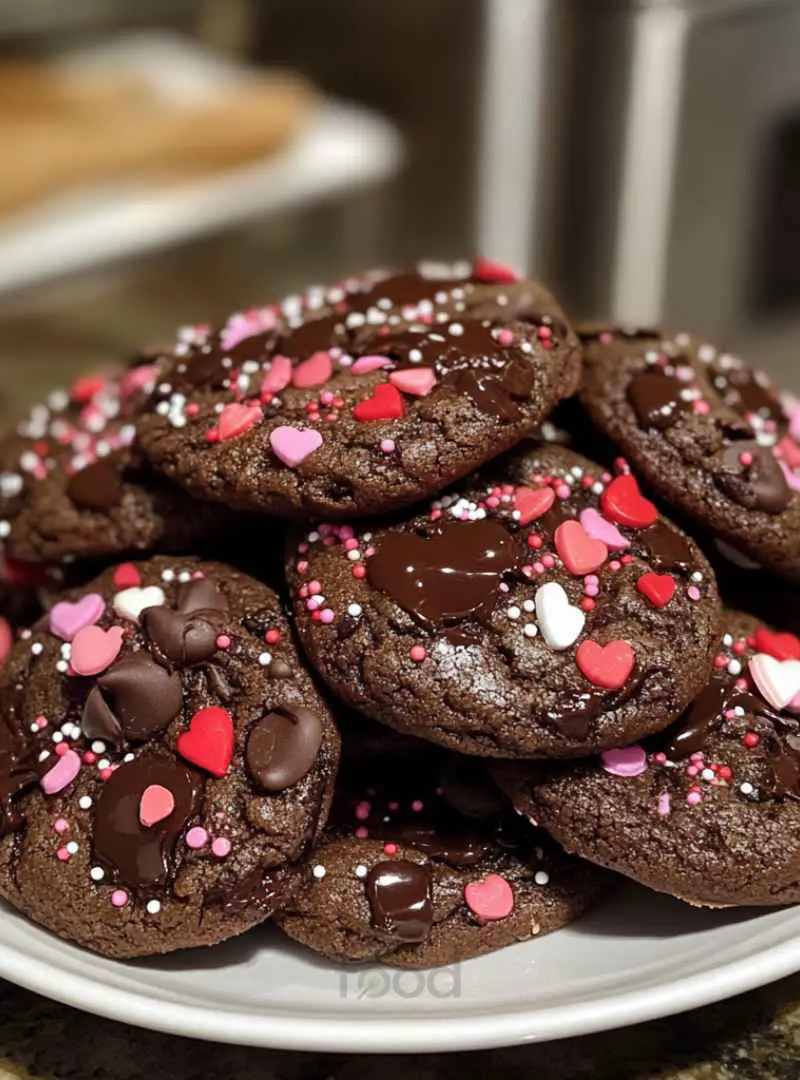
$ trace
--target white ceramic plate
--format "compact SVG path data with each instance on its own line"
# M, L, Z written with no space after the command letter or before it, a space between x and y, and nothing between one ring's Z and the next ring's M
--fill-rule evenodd
M475 1049L577 1035L671 1014L730 996L800 970L800 907L763 913L700 911L632 887L568 930L460 966L426 973L398 972L383 967L343 968L316 960L266 928L217 948L127 964L104 960L62 942L0 906L0 976L62 1002L118 1020L174 1034L275 1048L361 1052L422 1052Z

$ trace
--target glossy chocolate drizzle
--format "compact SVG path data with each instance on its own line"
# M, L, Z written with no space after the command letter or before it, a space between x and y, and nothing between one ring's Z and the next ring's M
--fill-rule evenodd
M673 426L680 417L689 411L689 404L682 398L681 393L686 387L678 378L654 368L634 376L628 387L628 398L635 411L639 423L642 428L653 428L662 432Z

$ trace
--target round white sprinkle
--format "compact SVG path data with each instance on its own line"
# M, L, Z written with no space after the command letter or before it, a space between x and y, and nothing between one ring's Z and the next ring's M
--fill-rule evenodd
M271 663L272 657L269 652L263 652L258 656L258 661L261 666L267 666Z
M29 730L33 733L37 733L39 731L39 727L37 723L32 723L30 726Z
M361 556L360 550L356 549L352 549L347 552L347 558L351 561L356 561L360 560Z
M523 603L523 609L529 613L535 611L535 601L531 599L526 599Z
M507 609L507 615L510 619L515 620L519 618L521 614L521 610L518 606L514 605Z
M173 581L175 576L173 570L167 569L163 571L161 576L163 581L168 583Z
M60 650L61 654L64 659L69 659L71 656L71 644L67 643L61 644Z
M60 660L55 664L56 670L60 673L65 673L69 670L69 665L65 660Z
M96 740L91 743L91 749L94 753L99 754L103 754L106 749L106 745L103 741Z
M154 915L159 913L161 910L161 902L155 899L151 899L153 900L148 901L146 907L147 912Z
M733 637L729 634L725 634L722 639L722 642L725 647L730 647L733 643Z
M544 886L548 884L550 879L549 874L545 871L538 871L535 875L534 880L537 885Z
M366 877L368 872L366 866L359 864L355 869L354 873L357 878L362 879Z
M188 571L183 571L179 573L178 578L179 582L184 583L188 583L191 579L191 573Z
M88 810L92 805L93 800L90 796L86 795L81 797L78 802L80 809L84 810Z
M737 659L732 659L729 663L727 669L729 674L736 676L742 673L742 666L741 662Z
M523 627L523 632L526 637L532 638L536 636L538 632L538 629L536 625L532 623L526 623Z
M101 758L97 763L98 770L102 770L106 769L110 767L110 761L105 758Z
M31 651L32 655L37 656L42 654L44 646L41 643L35 642L31 647Z
M135 755L132 753L128 753L124 755L123 760L126 764L127 763L134 760Z
M96 866L91 868L90 872L90 876L92 880L97 882L101 881L104 877L104 871L100 866Z
M50 757L50 752L45 750L44 750L39 753L38 758L38 762L42 762L46 760Z
M743 782L740 786L739 790L742 794L747 796L753 794L754 788L752 784L748 782Z
M449 331L451 335L455 336L459 336L463 334L464 330L463 326L459 323L451 323L449 327Z
M325 877L327 872L325 867L320 864L316 864L313 868L312 872L315 879L321 880Z
M66 850L72 855L76 854L79 850L79 846L77 842L73 841L69 841L66 845Z
M604 486L601 482L597 482L592 485L592 492L597 495L601 495L604 490Z
M701 775L702 779L710 782L715 778L715 774L711 768L707 768L702 771Z
M702 583L703 579L703 574L698 571L694 571L691 576L691 581L696 584Z
M362 611L362 606L356 603L348 605L347 612L351 617L357 617L361 615Z
M62 742L64 737L61 731L57 731L52 734L51 738L54 743L58 743Z

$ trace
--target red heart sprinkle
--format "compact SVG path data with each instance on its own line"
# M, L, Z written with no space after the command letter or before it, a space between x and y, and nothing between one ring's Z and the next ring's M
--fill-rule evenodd
M572 574L579 575L589 574L600 567L608 557L608 548L602 541L591 538L579 522L573 520L562 523L556 530L554 538L557 551L563 563Z
M178 736L177 750L186 760L214 776L221 778L226 774L233 755L234 732L232 719L229 713L221 707L213 706L198 710L191 719L189 729Z
M515 509L520 513L519 524L524 526L537 519L547 512L552 506L555 500L555 494L552 488L544 487L536 489L523 486L515 488L514 499Z
M677 586L675 579L670 574L659 574L652 572L648 572L639 577L637 581L637 588L655 607L662 608L666 606L674 596Z
M515 282L521 279L519 275L510 268L499 262L478 256L473 262L473 277L481 282L502 284Z
M636 478L631 474L626 474L616 478L610 483L601 496L601 506L605 515L617 523L635 528L645 528L654 524L658 518L658 511L654 504L642 495Z
M603 646L592 640L585 640L579 645L576 655L576 662L583 675L596 686L611 690L618 690L625 684L633 669L635 661L635 652L627 641L615 640Z
M758 652L763 652L781 661L796 659L800 659L800 639L788 632L781 633L772 631L766 628L759 628L755 634L755 647Z
M465 886L464 893L467 905L479 923L483 923L505 919L512 913L514 906L514 896L512 887L506 879L494 872L481 881L469 883Z
M381 383L375 389L372 396L356 404L352 410L353 415L359 422L398 419L404 415L405 408L401 394L395 387L388 383Z
M141 576L135 564L129 562L118 565L114 571L113 576L113 583L118 590L123 590L128 588L137 587L141 584Z
M237 437L243 434L263 418L263 413L260 406L254 403L246 404L232 403L225 406L218 418L217 429L219 439L224 440Z

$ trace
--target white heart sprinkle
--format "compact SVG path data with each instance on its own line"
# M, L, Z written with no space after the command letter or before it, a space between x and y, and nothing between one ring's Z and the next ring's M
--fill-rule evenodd
M150 586L145 588L137 587L132 587L121 591L114 596L113 607L118 616L138 624L141 613L146 608L165 605L166 597L164 592L159 586Z
M781 661L767 654L758 653L749 660L749 671L759 691L769 704L779 711L787 707L800 692L800 660L792 659Z
M535 602L538 622L544 639L551 648L557 651L563 650L573 645L583 630L586 616L580 608L571 604L564 588L556 582L547 582L536 591Z

